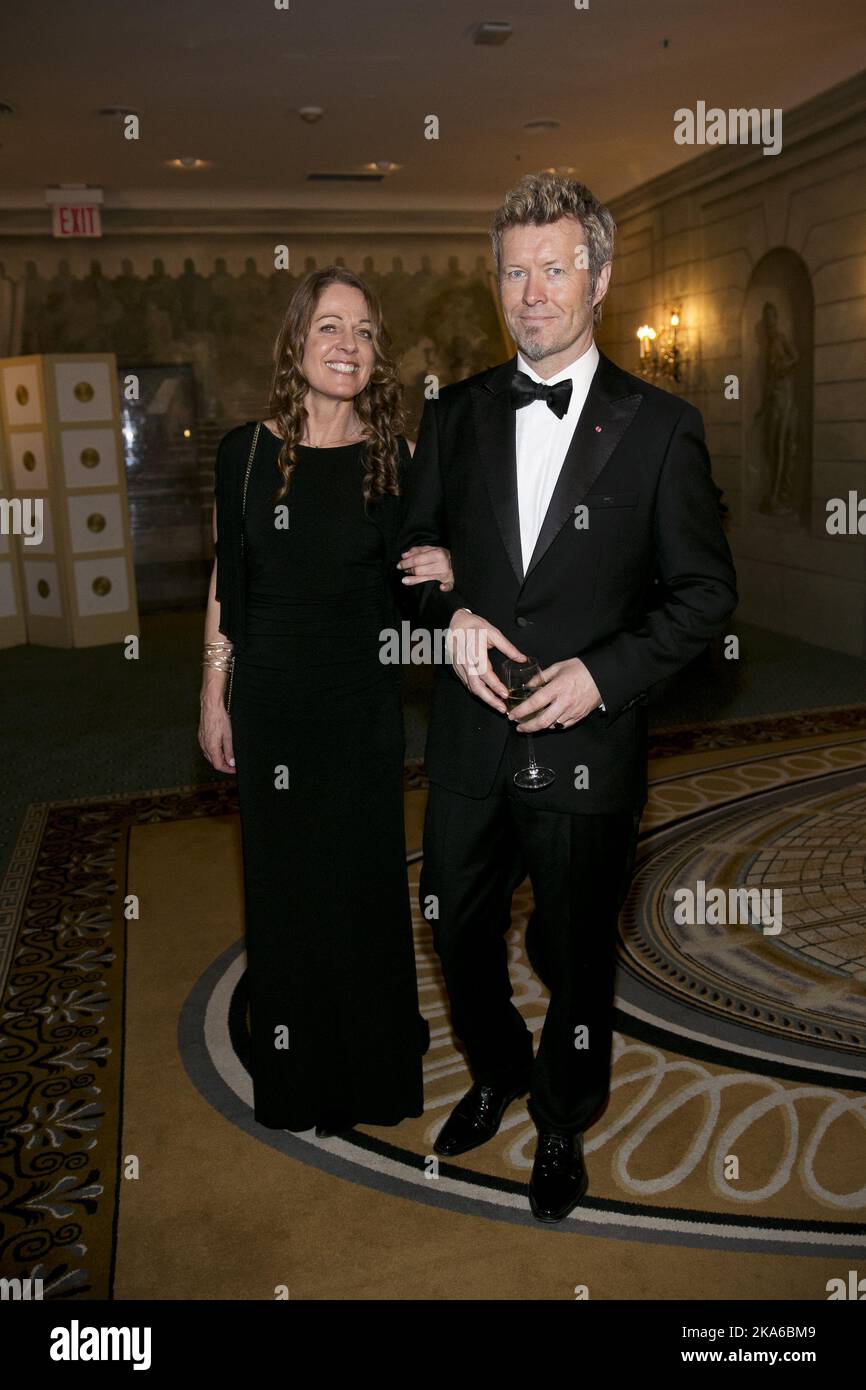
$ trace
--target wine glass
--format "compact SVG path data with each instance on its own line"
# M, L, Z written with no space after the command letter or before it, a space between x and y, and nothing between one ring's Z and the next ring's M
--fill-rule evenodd
M536 692L537 687L531 687L531 682L541 675L541 668L537 660L530 658L523 662L505 660L502 669L502 679L508 690L506 702L510 711ZM528 790L542 789L556 780L554 770L537 764L532 736L528 732L525 736L529 760L528 765L514 774L513 781L518 787Z

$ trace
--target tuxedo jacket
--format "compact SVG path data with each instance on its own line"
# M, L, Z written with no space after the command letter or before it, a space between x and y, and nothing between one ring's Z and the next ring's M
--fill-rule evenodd
M446 388L425 406L414 456L407 467L399 550L415 544L440 544L450 548L456 588L445 594L432 582L416 588L419 620L434 630L447 628L455 609L467 607L499 628L519 649L545 666L579 656L594 678L605 706L568 729L534 734L537 760L555 771L555 781L542 791L518 792L540 809L592 813L640 808L647 799L647 692L655 683L678 672L723 631L737 603L736 579L698 409L626 372L601 355L525 574L522 562L516 480L515 412L508 393L517 358ZM527 761L526 739L509 720L469 692L448 663L436 669L425 764L431 781L476 799L489 795L504 751L515 771Z

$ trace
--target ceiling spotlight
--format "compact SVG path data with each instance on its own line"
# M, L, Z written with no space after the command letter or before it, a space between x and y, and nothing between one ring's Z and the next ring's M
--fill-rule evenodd
M549 119L536 119L524 123L523 129L529 133L543 133L558 130L560 127L560 121Z
M209 161L190 155L170 159L165 162L169 167L187 170L199 170L211 167Z
M471 27L468 32L469 36L474 44L485 46L496 46L504 44L511 36L513 32L512 26L509 22L491 21L483 21Z
M383 160L368 162L360 167L367 173L373 173L381 175L388 175L398 170L402 166L391 161Z
M298 113L303 121L312 124L318 122L322 118L324 113L323 108L316 106L306 106L299 109Z

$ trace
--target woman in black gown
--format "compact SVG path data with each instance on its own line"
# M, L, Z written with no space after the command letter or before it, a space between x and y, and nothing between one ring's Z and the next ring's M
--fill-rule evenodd
M215 768L237 772L243 851L254 1118L268 1128L340 1133L359 1123L389 1125L422 1113L421 1059L429 1044L429 1029L419 1013L405 857L402 780L404 748L398 667L381 662L382 632L399 624L396 540L400 511L400 473L411 455L402 435L399 385L374 295L350 271L334 266L308 275L294 293L276 347L270 420L236 427L218 445L214 526L217 554L208 605L200 744ZM414 583L433 578L451 584L448 552L423 546L406 555ZM229 709L222 704L227 675Z

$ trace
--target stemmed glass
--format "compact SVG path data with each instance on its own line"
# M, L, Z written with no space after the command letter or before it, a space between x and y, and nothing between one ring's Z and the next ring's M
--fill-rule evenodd
M532 687L531 682L541 675L541 668L537 660L530 658L523 663L505 659L502 669L502 679L508 690L506 705L511 710L535 693L537 687ZM518 787L528 790L542 789L556 780L554 770L537 764L532 736L528 732L525 736L529 758L529 765L514 774L513 781Z

